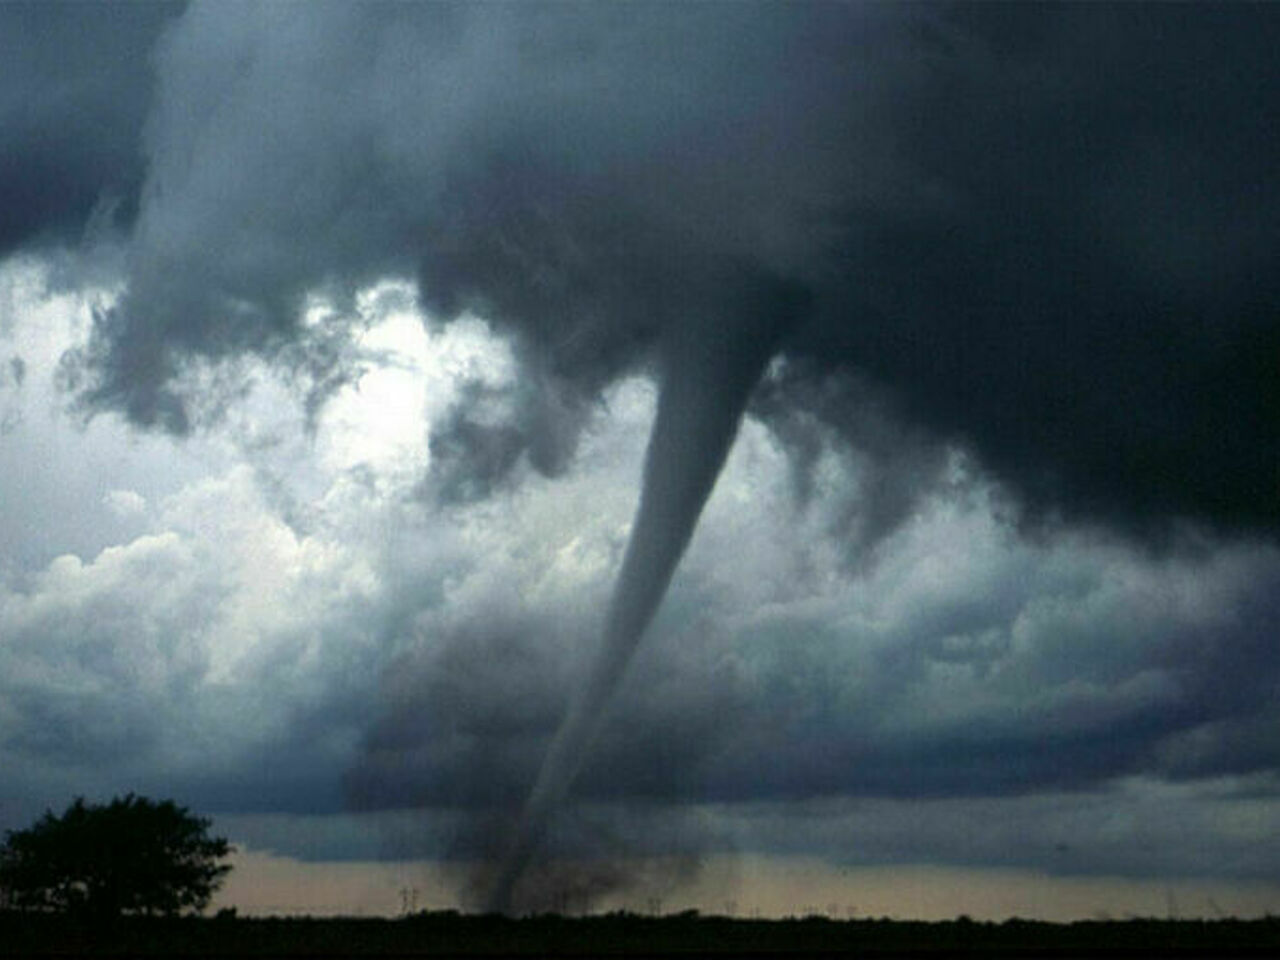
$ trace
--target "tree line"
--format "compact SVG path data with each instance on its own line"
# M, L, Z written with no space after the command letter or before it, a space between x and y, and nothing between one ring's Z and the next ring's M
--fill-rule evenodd
M211 820L195 816L169 799L160 803L131 793L104 804L92 804L79 797L59 816L50 811L26 830L8 831L0 855L0 905L19 911L73 914L106 920L126 914L170 916L203 910L232 867L222 862L233 850L225 838L210 836Z

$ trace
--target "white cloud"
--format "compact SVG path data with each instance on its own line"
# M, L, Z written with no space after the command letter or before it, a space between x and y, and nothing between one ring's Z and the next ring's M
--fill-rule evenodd
M146 499L133 490L109 490L103 497L103 501L117 516L126 517L144 514L147 507Z

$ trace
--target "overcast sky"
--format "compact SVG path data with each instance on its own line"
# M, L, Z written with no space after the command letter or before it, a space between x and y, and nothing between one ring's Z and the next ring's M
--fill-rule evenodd
M271 883L313 885L312 906L328 909L357 862L365 885L412 883L390 866L410 860L438 886L435 902L473 904L551 741L633 582L614 588L633 531L669 543L679 565L543 843L536 883L634 905L671 892L781 911L860 900L906 916L961 909L1087 915L1121 901L1162 913L1177 889L1190 911L1280 908L1280 305L1278 135L1280 12L1270 6L216 4L0 4L0 828L14 829L82 794L169 796L209 816L243 848L242 903L272 904ZM661 598L661 560L634 580ZM1008 900L1034 878L1045 901Z

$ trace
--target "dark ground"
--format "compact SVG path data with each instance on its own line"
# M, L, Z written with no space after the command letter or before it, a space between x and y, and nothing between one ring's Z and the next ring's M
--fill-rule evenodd
M793 920L742 920L686 914L656 918L625 914L572 918L550 915L517 920L493 916L464 916L451 911L421 914L401 919L125 918L106 925L83 923L67 917L0 912L0 956L257 957L611 957L1002 957L1009 958L1162 957L1280 957L1280 919L1198 921L1137 920L1056 924L1017 920L995 923L960 920L937 923L866 920L836 921L816 917Z

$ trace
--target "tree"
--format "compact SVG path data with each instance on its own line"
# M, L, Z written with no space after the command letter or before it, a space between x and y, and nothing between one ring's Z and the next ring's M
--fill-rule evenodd
M0 890L10 906L21 909L82 913L97 918L111 918L123 913L172 915L187 909L202 911L231 866L217 862L233 851L225 839L207 836L211 821L195 817L172 801L156 802L130 794L105 805L86 804L83 798L76 799L59 818L49 811L29 829L9 832L0 854Z

